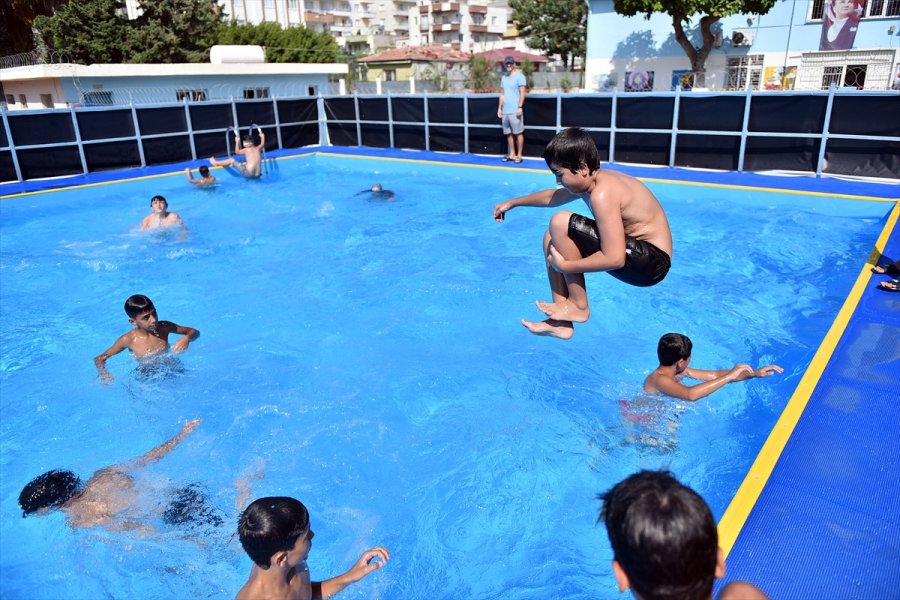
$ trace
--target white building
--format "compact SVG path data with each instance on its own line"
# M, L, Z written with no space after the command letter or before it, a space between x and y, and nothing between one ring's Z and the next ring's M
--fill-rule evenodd
M409 45L414 46L444 45L456 50L467 52L482 52L510 45L503 39L506 33L509 9L484 0L455 0L451 2L425 2L409 11L410 28Z

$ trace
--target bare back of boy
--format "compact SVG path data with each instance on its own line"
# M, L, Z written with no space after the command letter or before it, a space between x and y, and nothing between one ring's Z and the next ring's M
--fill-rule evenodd
M132 514L138 495L133 479L120 466L111 466L98 471L88 480L82 493L65 504L65 511L70 525L74 528L102 527L111 530L127 530L142 529L146 527L138 524L140 517Z
M299 563L289 572L287 580L274 583L258 576L260 569L255 563L252 568L250 577L238 593L235 600L311 600L313 596L311 579L307 563L304 561Z

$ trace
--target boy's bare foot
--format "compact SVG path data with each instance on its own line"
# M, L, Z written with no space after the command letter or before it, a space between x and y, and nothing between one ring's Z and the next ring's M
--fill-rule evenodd
M554 337L561 339L570 339L574 333L574 327L572 322L552 319L548 319L540 322L533 322L522 319L521 322L528 330L537 335L542 335Z
M536 301L536 306L545 314L552 319L559 320L582 323L587 321L590 315L590 308L580 309L573 303L568 301L552 303L539 301Z

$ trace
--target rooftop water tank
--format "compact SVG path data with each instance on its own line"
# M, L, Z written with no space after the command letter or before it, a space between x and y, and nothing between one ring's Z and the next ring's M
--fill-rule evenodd
M256 45L213 45L210 51L210 63L215 64L238 63L265 63L265 53L263 47Z

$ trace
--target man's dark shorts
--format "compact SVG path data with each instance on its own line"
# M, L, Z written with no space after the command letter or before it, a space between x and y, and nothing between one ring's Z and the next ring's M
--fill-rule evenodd
M626 236L626 262L624 267L618 270L608 271L610 275L626 283L640 287L647 287L655 285L664 279L671 266L671 259L666 253L651 243ZM584 258L601 250L600 241L595 220L573 213L570 218L568 229L569 236L575 243Z

